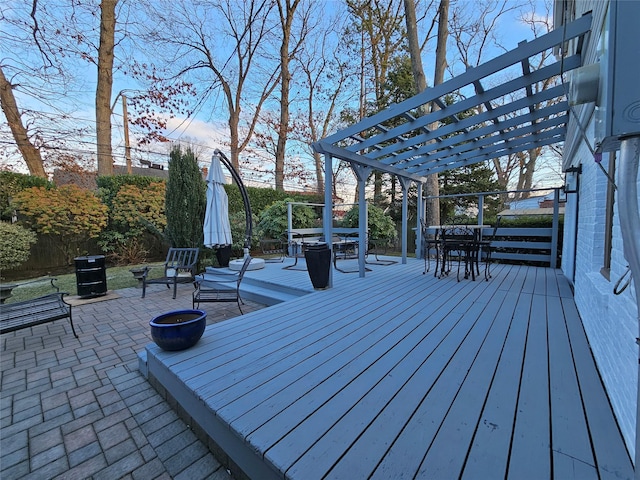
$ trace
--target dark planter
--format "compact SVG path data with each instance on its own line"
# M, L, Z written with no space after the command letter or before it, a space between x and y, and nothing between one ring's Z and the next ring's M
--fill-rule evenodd
M226 246L222 246L216 249L215 255L217 260L220 267L228 267L230 262L231 254L231 244Z
M145 273L148 269L148 267L142 267L138 268L135 268L128 270L132 273L134 277L138 282L136 286L136 288L142 288L142 285L143 277Z
M309 245L305 252L305 257L308 273L314 288L317 289L324 289L328 286L331 257L331 252L326 243L320 243L316 245Z
M206 311L188 309L168 312L155 317L150 321L151 333L152 338L157 345L164 350L169 351L177 351L186 349L195 345L201 337L206 327Z
M19 285L11 284L2 284L4 285L0 285L0 304L4 303L6 300L12 296L12 290L18 286Z

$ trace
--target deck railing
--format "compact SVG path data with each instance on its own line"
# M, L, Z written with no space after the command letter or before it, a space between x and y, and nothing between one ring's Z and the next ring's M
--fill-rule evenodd
M554 190L552 226L540 228L526 227L499 227L496 232L496 236L493 245L498 249L492 254L492 258L509 262L533 262L553 268L557 268L560 262L561 240L559 228L560 187L553 188L492 192L485 192L466 194L444 195L430 198L444 198L467 197L473 196L478 198L478 224L484 224L483 212L484 198L488 196L503 195L513 193ZM421 237L416 235L416 256L421 256ZM482 231L484 237L493 234L493 228L487 228Z

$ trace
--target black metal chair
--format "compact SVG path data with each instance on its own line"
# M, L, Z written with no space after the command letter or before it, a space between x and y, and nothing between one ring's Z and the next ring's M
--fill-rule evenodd
M286 239L272 239L268 238L266 239L261 239L260 244L261 250L264 257L263 258L266 263L283 263L286 255L287 241Z
M431 250L434 250L436 263L435 270L437 274L441 252L441 246L440 229L430 229L421 219L421 253L425 264L423 274L425 274L430 271L431 257Z
M390 241L387 239L377 239L368 237L366 242L367 246L367 250L365 256L365 262L366 264L387 266L398 263L396 260L380 259L379 255L387 255L387 250L390 245ZM369 255L373 255L376 260L368 260Z
M243 314L241 306L243 303L240 293L240 289L241 283L251 261L251 256L247 255L240 270L237 274L210 274L197 276L194 282L195 290L192 295L192 307L194 308L201 303L218 302L237 302L241 314Z
M443 228L441 232L442 266L442 274L448 274L452 269L454 259L458 262L457 273L457 280L460 281L460 268L463 262L465 266L465 279L470 273L475 280L474 266L471 257L474 246L473 232L468 232L461 228L453 228L451 229Z
M479 242L480 256L484 256L485 269L484 270L485 280L489 281L489 278L492 278L490 271L492 260L492 253L496 248L494 244L495 238L499 227L501 222L502 217L498 217L493 229L492 233L489 238L483 239Z
M173 286L173 299L176 299L177 288L177 284L182 283L191 283L194 281L199 253L199 248L170 248L168 252L164 265L164 275L158 278L148 278L149 269L145 268L142 277L142 298L144 298L146 293L146 288L148 284L163 284L170 288Z

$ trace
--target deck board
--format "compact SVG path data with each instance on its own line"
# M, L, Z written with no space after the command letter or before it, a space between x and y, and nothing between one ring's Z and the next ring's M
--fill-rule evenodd
M209 327L200 342L190 350L170 353L148 346L149 371L247 473L255 478L313 479L318 478L573 478L632 478L631 463L600 380L565 278L553 269L496 264L491 281L456 280L455 276L439 279L423 274L421 260L389 266L374 266L366 278L335 273L334 289L319 291ZM291 280L291 272L276 268L259 274L273 282Z
M462 478L505 478L507 470L521 376L528 323L514 320L528 316L533 298L532 294L522 294L517 297L514 311L494 376L491 381L489 393L484 403L482 411L467 458Z
M578 381L572 356L561 304L559 297L547 297L550 386L550 397L552 428L553 474L555 478L561 479L579 472L580 477L585 479L598 478L592 452L581 398L578 386Z
M543 296L534 294L531 307L521 382L517 408L517 413L512 443L508 474L512 478L551 478L549 398L547 334L546 310Z
M631 478L633 474L628 454L618 426L614 419L610 403L603 388L592 354L586 339L586 335L574 302L569 298L563 298L562 303L568 330L581 393L585 411L589 422L588 426L599 475L602 479L625 478Z

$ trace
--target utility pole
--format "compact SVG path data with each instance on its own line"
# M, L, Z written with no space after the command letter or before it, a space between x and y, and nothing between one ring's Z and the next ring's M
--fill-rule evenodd
M128 174L132 174L131 152L129 138L128 118L127 111L127 99L125 95L121 95L122 99L124 126L125 153L126 165Z

